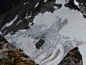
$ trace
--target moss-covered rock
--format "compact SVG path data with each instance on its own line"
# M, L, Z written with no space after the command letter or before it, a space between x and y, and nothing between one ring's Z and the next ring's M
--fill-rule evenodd
M4 53L8 53L7 57L8 55L8 60L7 58L1 59L0 60L0 65L38 65L34 63L36 62L33 61L26 55L25 54L18 51L12 50L10 50Z
M1 36L0 37L0 65L38 65L36 64L35 63L34 61L30 59L30 57L26 55L23 51L18 48L15 47L10 44Z
M69 52L59 64L60 65L83 65L82 59L82 55L80 53L78 48L77 47L73 49L69 51Z

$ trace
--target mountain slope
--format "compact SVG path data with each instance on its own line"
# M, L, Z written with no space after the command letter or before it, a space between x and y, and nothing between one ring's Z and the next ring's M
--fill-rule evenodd
M69 0L65 1L66 0L60 1L62 0L49 0L45 1L39 0L34 0L30 2L28 2L25 4L20 5L14 8L8 15L5 16L7 17L0 22L1 35L3 35L5 39L11 43L13 45L22 49L28 55L35 61L41 65L57 65L70 50L76 47L79 47L82 51L82 47L80 47L83 44L85 44L86 40L85 41L86 37L85 32L86 34L85 28L86 28L85 24L86 24L84 16L83 18L84 13L83 15L84 10L81 10L80 6L77 5L78 2L74 0L73 1ZM72 8L68 6L72 6L73 3L73 7L73 8ZM82 64L85 64L85 60L84 63ZM75 6L76 6L75 9L74 6ZM41 42L39 41L42 40ZM83 55L82 57L84 58ZM70 4L71 2L72 4ZM67 7L66 5L67 3ZM11 14L12 13L14 14Z

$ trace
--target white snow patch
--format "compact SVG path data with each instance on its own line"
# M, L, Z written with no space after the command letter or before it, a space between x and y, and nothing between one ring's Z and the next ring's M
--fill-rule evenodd
M33 24L29 22L29 25L27 26L31 26Z
M56 6L54 6L54 9L58 9L58 7Z
M84 17L80 15L80 12L76 11L72 12L74 11L70 11L69 13L68 9L66 12L67 12L67 16L66 15L66 13L65 13L61 13L65 15L65 18L67 18L68 22L69 23L65 26L63 27L65 28L61 28L63 29L59 32L61 35L69 37L73 39L75 38L79 39L80 38L84 40L82 41L86 41L85 38L86 40L86 34L85 36L86 32L86 29L85 31L86 27L86 19L84 18L82 18ZM62 19L64 18L64 17L60 18ZM64 11L63 9L62 11ZM60 15L58 16L60 17ZM75 12L75 13L74 14L74 12ZM82 33L82 31L83 31L83 32Z
M26 14L25 19L27 19L31 17L31 15L27 16Z
M44 0L44 2L47 2L47 0Z
M23 30L17 30L20 32L25 32L27 30L25 29Z
M38 6L39 2L35 5L35 8Z
M65 4L65 0L56 0L55 4L60 4L64 5Z
M43 14L38 14L35 18L33 22L38 25L43 24L47 25L46 26L46 29L49 29L54 22L59 20L57 19L59 18L54 17L57 15L52 15L54 14L50 12L46 12L42 15Z
M26 5L27 3L26 1L23 5ZM28 3L28 4L29 4L30 3Z
M79 6L79 3L75 0L74 1L75 5Z
M0 33L1 35L1 30Z
M26 32L26 29L22 30L19 30L13 35L10 34L12 33L8 33L5 37L7 40L11 40L11 42L13 38L14 39L19 36ZM10 41L9 43L11 43Z
M17 25L23 20L19 20L17 24L15 25Z
M16 15L14 19L10 22L4 25L2 29L0 30L2 30L6 27L8 27L12 25L18 17L18 15Z

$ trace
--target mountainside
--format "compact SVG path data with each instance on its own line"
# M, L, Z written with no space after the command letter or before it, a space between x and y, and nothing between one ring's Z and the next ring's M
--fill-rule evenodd
M28 56L20 49L11 45L11 44L6 41L6 39L4 39L1 35L0 38L0 65L39 65L37 64L33 61L31 60L29 56Z
M28 56L20 49L15 47L10 44L1 36L0 37L0 65L4 64L5 65L23 65L21 64L26 65L39 65L37 64L33 61L31 60L29 56ZM69 52L65 58L61 61L59 65L66 65L71 64L69 65L74 64L79 64L80 65L81 64L82 65L82 58L80 57L82 57L80 53L79 52L78 48L75 48ZM70 60L70 58L71 58L71 59Z
M86 53L84 52L86 48L82 49L84 48L82 47L86 45L86 25L85 26L86 22L85 20L86 14L85 15L86 11L85 5L86 1L84 0L49 0L27 0L21 1L23 0L14 1L14 3L9 0L10 1L7 1L3 4L8 3L6 4L11 3L8 7L10 6L10 8L7 8L6 11L2 12L4 10L2 6L0 12L0 34L10 43L14 46L18 47L24 51L28 56L37 63L41 65L56 65L60 63L61 61L67 54L70 50L76 47L79 47L79 49L82 55L83 59L83 65L85 65L86 64L85 59L86 61L85 55ZM0 1L3 2L5 1ZM4 7L6 7L5 5Z

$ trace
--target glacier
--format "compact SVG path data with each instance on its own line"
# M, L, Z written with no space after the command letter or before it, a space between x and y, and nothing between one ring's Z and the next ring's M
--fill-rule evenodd
M3 37L13 45L20 48L33 60L37 63L41 65L55 65L59 64L59 63L66 55L70 50L76 47L78 47L82 55L83 59L83 65L85 65L86 64L85 60L86 62L86 55L85 57L86 53L85 54L86 47L85 49L86 41L86 20L81 13L82 12L80 12L76 10L70 10L70 9L63 6L62 5L61 9L58 9L53 12L54 13L49 12L41 13L38 14L33 21L34 25L30 25L30 28L26 29L22 29L17 31L16 33L12 35L9 33ZM43 39L45 41L41 47L39 48L41 49L37 49L35 45L40 39ZM64 5L66 1L56 0L56 4L57 3ZM76 4L77 6L77 3Z

